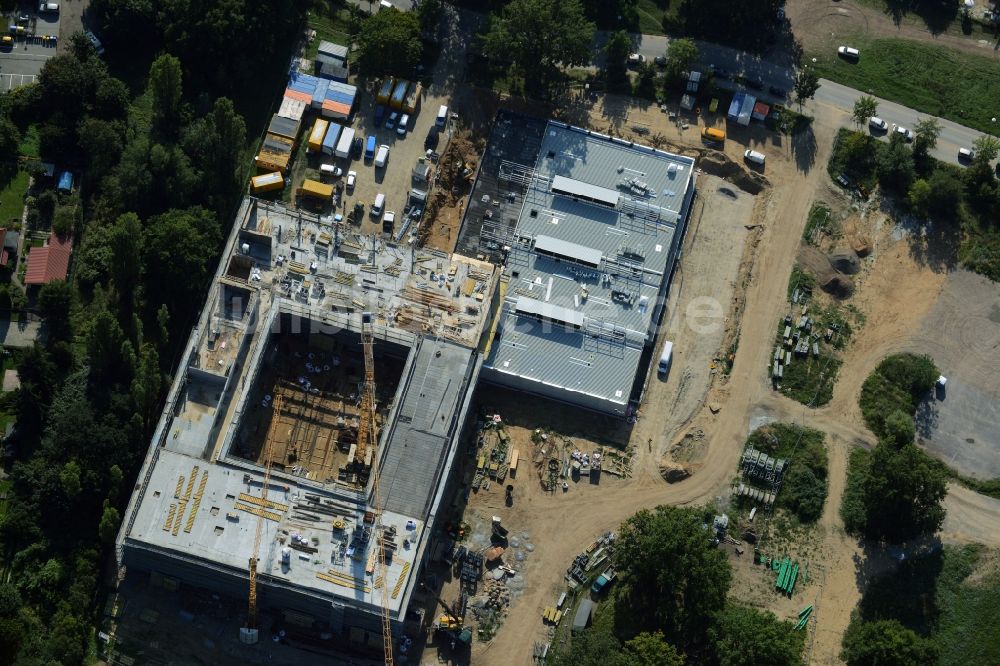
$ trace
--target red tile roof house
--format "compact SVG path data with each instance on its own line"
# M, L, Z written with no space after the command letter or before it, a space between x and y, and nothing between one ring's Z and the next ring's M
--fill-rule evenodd
M32 248L28 255L24 283L26 287L41 285L57 280L63 280L67 279L70 258L73 248L72 236L60 237L53 231L44 246Z

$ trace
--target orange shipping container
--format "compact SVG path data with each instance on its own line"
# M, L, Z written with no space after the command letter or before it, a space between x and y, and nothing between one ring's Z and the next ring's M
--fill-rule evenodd
M308 147L310 151L319 152L322 148L322 144L329 126L329 122L321 118L317 118L312 128L308 141Z
M332 197L333 193L333 186L331 185L308 179L305 179L299 192L300 195L323 199L328 199Z

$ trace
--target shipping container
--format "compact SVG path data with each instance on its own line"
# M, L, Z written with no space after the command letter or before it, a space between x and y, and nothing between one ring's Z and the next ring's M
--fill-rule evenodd
M323 141L329 126L329 122L319 117L315 122L310 133L308 144L309 151L317 152L321 151Z
M333 155L335 151L340 135L342 128L342 126L336 123L330 123L328 130L322 144L322 152L326 155Z
M355 134L354 128L349 127L345 127L342 131L335 150L335 156L342 158L349 158L351 147Z
M383 80L382 84L376 96L376 102L379 104L387 104L395 87L395 79L391 77L388 77Z
M332 185L309 179L304 180L299 192L300 196L308 196L320 199L331 199L334 189Z
M251 178L251 192L255 194L272 191L279 190L284 187L284 179L281 173L276 171Z
M422 88L419 83L413 83L410 87L406 95L402 109L408 113L415 113L420 103Z
M410 85L408 81L404 80L401 80L397 82L389 102L389 106L393 109L401 109L405 100L407 91Z

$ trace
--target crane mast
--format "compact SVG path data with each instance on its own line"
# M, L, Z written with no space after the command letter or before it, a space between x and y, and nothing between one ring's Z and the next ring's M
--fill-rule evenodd
M378 441L376 420L375 397L375 377L373 349L374 338L372 328L372 314L365 311L362 315L362 341L364 357L365 377L362 392L355 465L363 471L370 470L372 482L372 504L374 515L375 544L366 567L366 573L374 574L377 581L381 577L381 613L384 655L385 665L390 666L394 663L388 587L385 564L384 529L382 521L382 508L379 486L378 460L374 460Z
M241 629L240 637L242 642L252 644L257 642L259 634L257 623L257 566L259 559L259 550L262 539L265 510L267 510L272 461L272 446L275 432L281 413L283 398L281 392L275 391L275 396L272 420L265 441L265 469L262 490L262 501L257 514L257 520L254 544L251 556L249 560L249 586L247 626Z

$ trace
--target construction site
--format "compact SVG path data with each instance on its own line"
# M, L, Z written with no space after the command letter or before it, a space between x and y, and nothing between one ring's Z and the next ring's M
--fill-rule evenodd
M439 519L453 516L461 475L453 473L462 441L477 441L467 416L482 369L493 368L491 383L516 384L564 404L569 413L586 407L621 422L644 377L693 194L692 160L549 121L546 140L535 146L534 167L506 162L483 183L504 181L503 205L471 208L466 221L511 214L515 233L503 253L476 252L474 258L361 235L341 221L249 198L243 201L201 317L190 337L118 538L118 561L127 571L148 573L153 584L174 588L182 584L248 601L239 640L253 645L280 623L284 638L362 655L382 654L387 662L425 628L421 579L428 561L441 558L451 525L438 525ZM603 448L576 449L561 439L551 451L510 448L498 427L482 442L479 486L499 486L521 466L538 466L551 493L567 478L598 480L604 463L612 474L628 475L627 458L602 459ZM466 578L473 587L481 574L483 554L469 554ZM535 357L552 365L549 379L528 367ZM502 140L514 141L517 124L502 122ZM524 357L516 368L507 357L515 351ZM582 344L587 358L575 359Z

